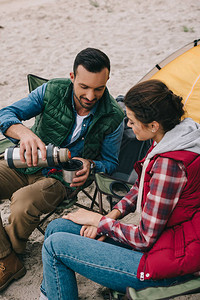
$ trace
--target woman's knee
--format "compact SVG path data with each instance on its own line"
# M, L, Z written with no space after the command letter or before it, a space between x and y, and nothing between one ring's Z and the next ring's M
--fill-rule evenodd
M47 229L45 233L45 238L42 248L42 255L43 259L48 258L48 256L52 257L58 254L56 253L58 252L62 252L63 245L64 245L64 249L67 249L67 245L70 244L70 238L68 234L63 232L59 232L55 230L55 232L51 232L51 233L48 237L48 234ZM50 222L55 224L58 222L53 222L58 220L54 220L54 221ZM59 220L61 219L57 219ZM47 235L46 233L47 232Z
M44 242L42 246L42 256L43 264L47 261L48 261L51 259L49 258L53 256L52 241L51 243L52 236L47 237L44 241Z
M61 218L53 220L49 223L45 232L45 239L51 235L58 232L63 232L76 234L80 234L81 225L75 223L69 220Z
M53 234L53 233L62 231L64 225L63 222L64 219L60 218L58 219L56 219L50 222L47 227L45 231L45 239L47 239L47 237L48 237Z

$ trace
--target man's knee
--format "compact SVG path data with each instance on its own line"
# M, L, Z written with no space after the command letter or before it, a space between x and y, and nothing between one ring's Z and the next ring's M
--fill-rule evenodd
M41 214L37 207L34 204L34 199L35 195L31 195L30 191L29 190L25 188L21 188L14 193L13 194L11 198L11 207L10 205L11 211L11 215L20 218L24 215L34 216L37 217Z
M39 187L40 198L43 198L37 203L37 207L40 207L40 209L43 213L47 213L52 210L56 208L63 200L66 195L66 191L64 186L60 181L53 178L45 178L39 182L34 184L33 188L35 188L35 184L36 185L36 189Z
M13 193L22 187L26 186L27 185L27 181L25 175L23 174L18 173L17 171L8 167L5 162L0 160L0 199L10 199Z
M47 213L53 210L63 199L65 194L65 190L61 183L58 180L45 178L39 181L38 181L33 184L29 185L18 190L12 195L11 202L11 210L15 210L19 213L27 213L34 216L38 216L44 213Z

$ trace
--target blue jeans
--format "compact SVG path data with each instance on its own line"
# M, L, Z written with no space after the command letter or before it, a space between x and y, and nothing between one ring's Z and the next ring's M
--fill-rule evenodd
M49 300L68 300L78 300L78 293L77 284L75 276L76 272L106 287L125 293L127 285L137 289L153 286L168 286L179 281L183 281L185 277L174 278L156 281L151 280L145 281L140 281L137 277L137 271L140 260L143 254L140 252L131 250L129 246L124 245L109 238L104 242L80 236L81 225L78 225L66 219L58 219L51 222L48 226L45 235L45 239L42 252L43 268L43 280L41 288L42 293L47 296Z

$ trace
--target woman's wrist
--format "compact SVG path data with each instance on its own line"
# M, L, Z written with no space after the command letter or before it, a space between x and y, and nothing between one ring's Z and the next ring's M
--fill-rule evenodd
M102 217L102 215L98 213L94 213L93 218L92 224L90 224L96 227L98 227L98 225Z
M115 220L119 218L121 214L121 212L117 209L115 209L113 210L106 215L106 217L113 219L115 219ZM103 216L104 215L102 215L98 213L94 213L93 215L93 219L91 223L93 223L90 225L94 225L92 226L98 227L98 225L100 221Z
M113 209L111 212L106 215L106 217L108 217L112 219L116 219L115 220L119 218L120 218L121 214L121 212L117 209Z

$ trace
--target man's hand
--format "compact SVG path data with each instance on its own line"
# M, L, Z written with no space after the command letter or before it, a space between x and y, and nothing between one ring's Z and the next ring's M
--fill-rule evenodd
M30 129L21 124L15 124L11 126L10 126L6 132L6 135L16 139L20 140L20 160L25 163L26 162L29 167L33 166L37 166L38 159L38 155L37 150L40 149L41 151L41 155L43 160L46 160L46 149L45 145L38 136L33 133ZM26 151L26 159L24 155Z
M72 158L77 159L83 162L83 168L80 170L76 172L76 176L73 180L73 181L70 185L71 187L75 187L82 186L86 181L90 173L90 162L86 159L78 157L74 157Z

